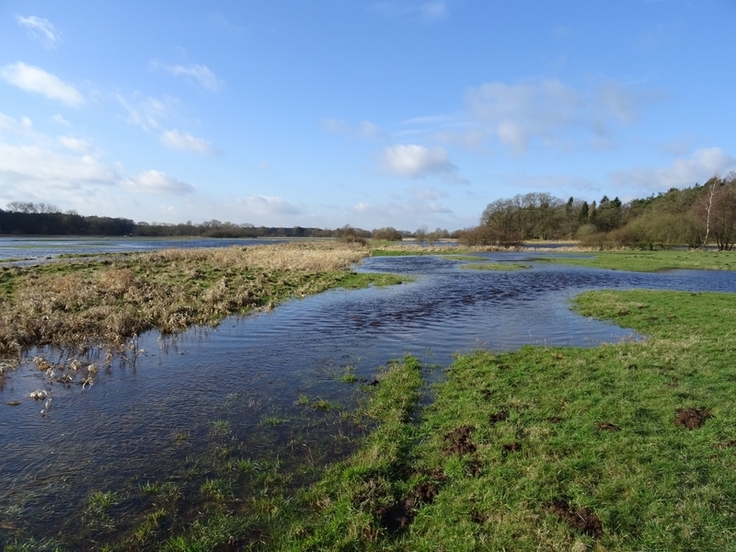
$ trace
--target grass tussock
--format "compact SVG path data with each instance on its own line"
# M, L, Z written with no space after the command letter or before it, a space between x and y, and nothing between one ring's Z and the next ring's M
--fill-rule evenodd
M82 262L68 261L26 268L5 267L0 274L0 356L11 357L32 346L51 345L121 345L129 338L156 327L165 334L178 332L193 324L215 324L229 315L269 309L285 299L310 295L338 286L358 287L376 282L380 284L396 283L400 280L382 275L355 274L348 268L368 254L368 250L341 244L300 243L279 245L206 249L175 249L125 256L107 256Z

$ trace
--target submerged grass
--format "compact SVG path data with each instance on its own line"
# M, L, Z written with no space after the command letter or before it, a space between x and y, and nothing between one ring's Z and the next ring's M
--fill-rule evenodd
M348 268L369 254L367 249L327 243L300 243L294 244L206 249L175 249L121 256L110 255L86 261L66 261L31 267L0 267L0 356L17 355L29 347L42 345L109 346L122 345L129 338L155 328L166 334L178 332L193 324L216 324L227 316L272 308L280 302L292 297L302 297L340 286L351 288L399 283L403 280L395 275L354 273Z

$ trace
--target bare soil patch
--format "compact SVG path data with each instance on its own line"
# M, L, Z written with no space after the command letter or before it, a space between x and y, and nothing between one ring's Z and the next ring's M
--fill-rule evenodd
M475 428L471 426L463 425L453 431L445 436L445 439L449 445L442 450L448 455L458 454L456 455L471 454L476 451L476 446L473 442L471 437L472 433Z
M546 505L549 511L556 515L559 519L563 521L579 532L595 538L600 538L603 532L602 521L594 512L587 508L579 508L573 509L564 499L556 499Z
M702 427L707 419L712 417L707 408L680 408L676 410L675 424L679 426L685 427L689 430L693 430Z
M509 413L508 409L504 408L497 412L490 415L489 418L489 422L492 426L499 422L506 421L509 417Z

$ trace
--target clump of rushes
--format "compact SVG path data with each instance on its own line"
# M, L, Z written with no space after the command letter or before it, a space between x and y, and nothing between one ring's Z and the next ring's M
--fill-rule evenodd
M736 307L733 294L639 291L587 292L575 299L574 308L583 315L614 320L647 336L646 341L610 344L588 349L525 347L517 352L498 354L486 351L459 357L448 371L448 380L437 387L434 403L425 408L417 428L410 423L410 399L392 396L381 424L353 458L333 469L307 496L312 515L292 522L288 535L272 548L287 550L346 549L377 550L628 550L713 551L732 549L736 523L733 501L736 491L736 404L733 400L736 345ZM683 413L698 413L698 423L684 424ZM383 382L376 393L393 392Z
M165 334L178 332L193 324L216 324L229 315L269 309L290 297L302 297L343 285L353 287L366 286L375 282L385 285L401 282L397 276L352 273L348 268L369 254L369 250L341 244L301 243L278 245L205 249L175 249L121 256L109 255L83 261L65 261L39 266L5 269L0 274L0 357L14 358L29 347L47 345L71 345L83 347L91 345L121 346L130 338L156 327Z

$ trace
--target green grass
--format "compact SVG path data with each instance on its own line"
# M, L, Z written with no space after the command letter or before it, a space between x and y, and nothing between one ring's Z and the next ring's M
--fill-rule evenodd
M332 469L304 501L312 513L308 518L293 517L289 533L272 548L290 550L628 550L707 551L733 550L736 532L736 405L733 400L736 368L732 360L736 351L736 303L733 295L638 290L625 292L588 292L575 299L574 308L584 315L613 320L649 336L646 342L626 342L587 349L527 347L513 353L495 354L487 351L459 357L450 368L447 381L437 387L434 402L422 411L417 425L411 423L410 398L394 397L395 406L352 459ZM711 416L701 428L690 430L675 424L677 408L707 409ZM587 527L575 525L583 513L593 520Z
M577 255L567 254L563 256L551 255L536 260L543 262L581 266L594 268L648 272L672 269L732 270L736 270L736 255L732 252L700 251L626 251L604 252Z

